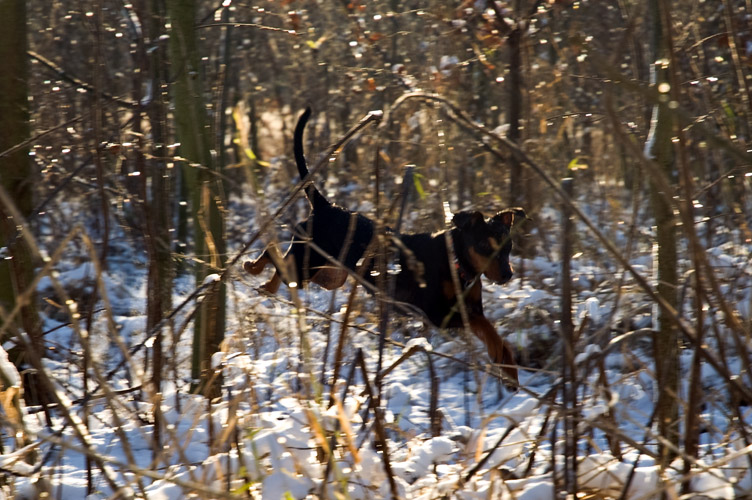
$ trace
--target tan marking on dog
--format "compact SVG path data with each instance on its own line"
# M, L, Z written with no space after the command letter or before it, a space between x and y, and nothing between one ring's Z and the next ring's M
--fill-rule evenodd
M455 287L451 281L452 280L442 281L442 292L445 297L449 300L455 299L456 295Z
M481 272L491 280L497 282L502 281L498 262L494 259L482 255L476 252L471 246L468 250L468 255L471 263L477 272Z

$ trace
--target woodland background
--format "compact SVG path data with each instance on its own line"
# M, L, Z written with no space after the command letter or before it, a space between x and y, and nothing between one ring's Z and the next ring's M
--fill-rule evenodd
M523 206L532 219L519 237L515 266L528 303L545 292L546 301L496 320L516 336L521 365L544 374L546 392L524 391L548 412L540 434L563 451L550 455L554 492L582 492L581 459L591 451L581 413L585 399L609 393L607 353L623 355L616 378L643 370L654 387L654 413L642 425L650 432L640 446L601 422L599 428L618 463L625 447L650 455L662 479L666 470L680 471L677 490L689 496L708 424L701 415L712 405L726 420L716 444L750 450L752 312L752 168L751 164L752 4L749 0L294 1L98 0L84 2L0 0L0 182L0 331L9 362L3 362L3 492L54 491L66 474L50 464L51 450L74 448L85 458L85 491L110 496L147 496L149 481L167 480L162 467L193 462L158 458L170 436L170 412L192 393L205 396L209 433L207 458L242 450L228 435L249 431L241 417L220 422L212 403L232 413L251 387L238 388L216 353L244 352L260 360L270 328L244 301L257 293L239 264L285 233L283 226L306 212L291 156L293 123L305 105L315 108L305 143L316 182L334 202L394 225L399 201L406 200L405 231L441 230L447 212L473 206L487 213L508 206ZM331 331L339 306L387 337L391 329L410 338L411 324L379 319L379 300L362 292L352 308L331 294L302 299L292 292L287 314ZM122 483L92 438L92 414L106 410L119 443L130 442L118 412L149 428L148 465L126 456L130 478ZM171 482L201 497L260 494L264 473L255 478L241 467L204 484ZM321 465L345 461L350 442L338 431L318 428L309 421ZM318 390L304 381L297 396L322 398L357 357L353 348L347 360L324 358ZM380 422L381 371L372 395L361 411ZM374 446L381 454L396 437L374 424ZM360 122L363 130L339 148L322 153ZM613 301L597 319L588 299ZM627 495L628 481L615 487L602 497ZM585 370L578 354L595 352L600 352ZM387 471L392 496L398 496L394 473ZM326 313L306 320L305 307ZM355 380L369 384L366 368ZM706 372L716 377L710 392Z

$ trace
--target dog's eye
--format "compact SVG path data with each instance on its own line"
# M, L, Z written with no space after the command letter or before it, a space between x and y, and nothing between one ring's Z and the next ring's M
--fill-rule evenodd
M477 248L482 254L490 254L499 249L500 245L496 239L492 237L490 237L485 240L478 241Z

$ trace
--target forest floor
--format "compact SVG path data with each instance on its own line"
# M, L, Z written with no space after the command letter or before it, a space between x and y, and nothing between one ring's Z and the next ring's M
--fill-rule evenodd
M40 458L28 467L6 446L1 465L17 498L37 498L45 488L54 499L85 499L91 473L92 499L112 498L114 485L129 489L133 496L158 500L186 498L191 491L200 498L244 497L259 498L480 498L553 499L565 473L564 420L559 389L562 345L559 334L561 274L555 235L533 230L544 250L531 258L512 257L519 274L505 287L484 283L484 309L488 318L518 351L522 367L519 391L507 392L488 368L481 343L458 332L441 332L417 318L389 313L390 340L384 347L382 367L394 367L380 379L382 413L370 410L368 393L375 390L379 347L377 302L359 288L346 333L345 351L332 397L335 350L342 332L351 286L330 292L313 285L292 296L285 286L272 298L257 291L270 272L256 278L237 270L228 283L228 327L223 351L214 357L223 374L222 398L210 405L202 396L189 395L192 328L184 328L191 306L175 317L176 333L167 347L170 367L159 401L164 425L161 449L154 450L154 397L136 389L143 383L145 356L154 341L145 337L146 255L125 232L113 237L97 319L90 333L93 360L107 377L110 393L84 399L79 335L53 305L44 310L46 338L55 353L45 363L79 424L72 426L54 411L50 428L38 408L27 408L24 421ZM699 458L688 474L680 457L663 473L654 463L657 441L652 419L656 386L651 359L652 303L582 229L572 263L578 376L577 487L588 498L659 498L663 490L678 494L686 481L694 498L740 498L752 492L749 438L752 410L743 405L732 407L724 379L706 364L702 369L703 403ZM732 231L713 236L709 253L731 301L749 321L752 283L749 247ZM628 246L630 228L636 227L631 262L645 277L652 278L653 260L649 225L621 222L605 207L585 206L621 249ZM55 268L62 286L85 296L97 274L84 245L73 243ZM255 229L255 202L234 200L227 229L236 252ZM685 404L693 351L686 345L681 354L681 404ZM182 303L196 289L191 276L178 277L172 304ZM557 226L560 216L552 207L534 216L539 228ZM742 363L729 345L723 345L730 372L741 373ZM82 428L94 453L106 466L85 459ZM47 277L37 287L43 297L54 296ZM708 338L709 349L718 353L717 338ZM123 344L133 353L123 367ZM713 316L707 323L728 335ZM366 372L355 362L362 351ZM431 417L439 419L440 429L432 429ZM389 451L383 449L380 428ZM432 394L439 398L432 410Z

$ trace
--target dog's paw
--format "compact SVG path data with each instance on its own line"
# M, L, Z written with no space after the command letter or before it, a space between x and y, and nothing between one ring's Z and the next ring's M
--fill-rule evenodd
M258 288L259 292L265 295L270 296L276 295L280 285L279 280L275 277L270 280Z

